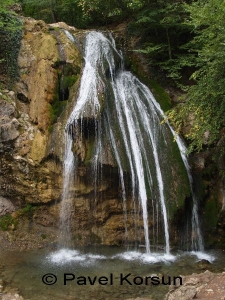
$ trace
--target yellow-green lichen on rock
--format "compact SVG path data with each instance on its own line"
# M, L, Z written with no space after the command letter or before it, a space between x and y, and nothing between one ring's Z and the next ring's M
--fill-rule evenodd
M47 142L47 136L42 133L42 132L38 130L35 135L32 145L30 155L30 157L34 162L39 163L42 161L46 154Z
M29 19L24 22L23 38L22 39L18 60L21 76L20 82L17 86L18 93L24 94L30 103L29 108L29 115L33 123L37 124L39 129L45 131L48 127L50 122L48 104L52 99L55 87L56 79L57 79L56 72L52 66L53 62L57 60L58 56L58 51L55 38L51 35L49 33L47 25L43 22Z

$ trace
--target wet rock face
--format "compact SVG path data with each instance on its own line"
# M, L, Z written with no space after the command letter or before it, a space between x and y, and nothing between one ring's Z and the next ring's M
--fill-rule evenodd
M70 202L70 208L71 222L70 226L71 230L71 248L82 245L97 244L123 246L145 244L142 213L141 209L134 203L128 189L126 204L121 200L121 190L117 188L120 184L117 167L103 166L99 171L102 175L101 182L95 181L95 177L93 177L93 170L90 166L80 165L78 171L78 175L73 186L69 191L73 196L66 200ZM153 235L153 225L157 226L152 222L156 222L150 212L149 217L149 230L151 235ZM164 236L158 236L159 242L163 244ZM129 180L125 175L125 180ZM125 213L126 206L126 215Z

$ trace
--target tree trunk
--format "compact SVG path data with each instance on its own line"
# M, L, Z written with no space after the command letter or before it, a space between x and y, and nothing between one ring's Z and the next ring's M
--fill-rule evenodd
M166 28L166 32L168 44L168 49L169 59L172 59L172 53L170 40L168 28Z
M52 0L48 1L50 2L50 6L52 17L54 23L58 22L57 17L55 13L54 6L54 2L53 4Z

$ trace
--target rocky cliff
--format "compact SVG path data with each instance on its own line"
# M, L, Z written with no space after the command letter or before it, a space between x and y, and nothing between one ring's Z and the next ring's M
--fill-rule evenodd
M60 198L62 182L62 163L63 141L59 141L63 138L62 123L56 121L69 99L70 89L76 90L82 64L82 56L80 50L63 34L65 29L75 31L75 29L62 24L48 26L44 22L26 18L22 18L23 24L22 36L18 59L19 78L14 86L13 91L2 89L0 96L0 162L1 166L0 189L0 208L1 226L7 233L4 237L6 241L19 240L25 243L33 242L42 243L48 236L45 229L51 227L53 231L57 227L58 213L57 202ZM6 214L14 212L11 216ZM62 84L62 77L65 78ZM59 142L55 143L56 138Z

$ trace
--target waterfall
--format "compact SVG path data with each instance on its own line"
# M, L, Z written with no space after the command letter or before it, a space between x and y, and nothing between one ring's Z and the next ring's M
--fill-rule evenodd
M193 203L192 214L192 232L191 236L192 244L192 250L195 251L203 251L204 249L204 245L202 236L200 228L198 213L198 200L197 196L194 191L193 184L193 179L191 173L190 167L188 162L187 157L185 154L187 151L185 146L183 142L179 136L176 136L178 146L180 150L183 161L186 168L190 185ZM171 129L175 137L175 134L172 128Z
M62 200L60 218L61 243L67 247L70 237L70 220L72 197L70 190L76 171L75 157L72 151L73 140L79 130L82 138L84 124L91 124L94 129L95 144L92 155L91 160L95 174L95 184L97 181L99 168L101 168L104 149L109 143L117 166L120 179L121 197L123 202L125 237L128 235L126 221L127 223L126 205L128 194L132 197L134 214L134 218L141 206L146 254L150 252L152 242L158 239L160 225L164 233L164 245L165 253L170 254L170 242L168 222L168 209L165 202L169 200L165 178L166 174L165 166L169 159L168 146L171 134L176 135L168 122L161 124L165 117L159 105L148 88L129 72L124 70L122 54L117 50L112 36L105 37L101 32L90 31L86 36L85 55L85 64L80 84L79 94L65 127L65 144L63 187ZM188 163L181 146L179 138L177 138L177 143L181 153L181 157L187 170L190 183L192 182ZM197 213L197 203L194 199L193 222L199 228ZM124 175L125 170L130 176L131 192L126 189ZM149 221L153 224L152 234L149 233ZM149 220L149 206L151 206L153 217ZM198 230L199 237L202 235Z
M204 249L204 245L200 227L198 213L198 199L196 194L194 191L193 182L193 178L191 172L190 166L188 162L188 159L186 154L187 150L182 140L175 132L171 126L168 121L166 121L175 139L179 149L184 165L186 169L189 181L191 192L193 204L192 211L192 221L191 219L192 226L192 230L191 239L192 243L191 248L192 251L203 251ZM162 110L159 104L153 98L153 102L156 108L164 118L164 120L168 120L166 116Z
M60 231L59 238L59 242L60 246L68 247L70 246L71 238L71 230L70 226L71 222L71 214L72 208L73 194L70 189L74 181L74 177L75 159L72 150L72 143L73 141L71 135L66 132L65 135L65 145L64 154L63 177L63 186L61 206L59 219L60 221L59 227Z

